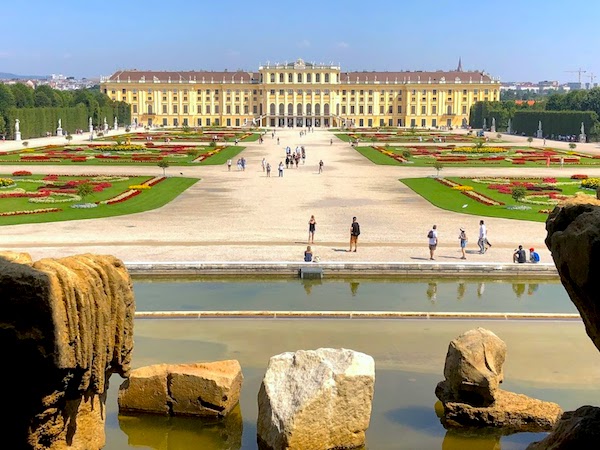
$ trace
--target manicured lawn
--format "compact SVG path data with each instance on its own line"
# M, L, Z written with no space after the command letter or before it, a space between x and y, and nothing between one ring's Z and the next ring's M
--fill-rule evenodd
M376 150L370 146L368 147L355 147L356 150L372 162L379 165L407 165L396 160Z
M238 146L229 146L223 150L199 163L194 163L201 165L216 165L225 164L228 159L232 159L238 155L246 147Z
M554 205L540 205L517 202L508 194L502 194L493 189L489 189L487 184L476 183L469 179L454 177L447 177L452 181L462 185L472 186L476 192L495 200L506 204L505 205L491 206L485 205L473 199L458 191L443 185L434 178L421 178L401 179L400 181L434 205L442 209L460 213L486 217L494 217L542 222L548 218L547 213L540 213L541 210L552 210ZM565 186L560 186L564 195L572 195L581 190L578 184ZM529 206L530 210L508 210L506 206L518 206ZM556 181L574 181L570 179L559 179Z
M108 217L131 214L159 208L170 202L199 180L195 178L172 177L174 178L167 178L153 186L148 190L141 190L139 194L119 203L108 204L99 204L96 208L82 209L71 208L71 204L82 203L78 201L64 203L30 203L27 198L0 198L0 212L32 210L43 208L59 208L63 211L24 215L0 216L0 225L9 225L31 223L38 223ZM119 181L109 181L112 186L85 198L85 203L93 203L109 199L129 190L129 186L138 185L152 178L148 176L131 177L127 180ZM19 183L19 177L9 177L17 181L17 187L24 189L29 192L35 192L40 185L31 183ZM61 183L71 180L77 180L88 179L88 177L72 177L62 176L58 178ZM42 179L44 175L33 175L22 178L31 179ZM3 189L0 193L8 191Z
M345 142L350 142L351 140L350 136L348 134L344 133L335 133L335 136L339 139Z

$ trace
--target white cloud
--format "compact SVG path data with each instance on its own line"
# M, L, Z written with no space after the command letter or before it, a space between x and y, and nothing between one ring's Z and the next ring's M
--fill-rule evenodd
M306 48L310 47L310 41L306 39L304 39L298 43L298 47L301 48Z
M350 46L347 42L341 41L336 44L336 47L343 49L349 48Z

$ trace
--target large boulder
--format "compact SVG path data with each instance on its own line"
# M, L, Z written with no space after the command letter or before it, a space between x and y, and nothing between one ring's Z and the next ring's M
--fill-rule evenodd
M204 363L176 364L164 364L142 367L131 371L129 378L120 386L118 401L120 411L124 413L134 413L139 412L169 415L206 416L222 417L226 415L238 404L243 378L242 372L239 362L235 360Z
M373 357L365 354L345 349L322 348L317 350L284 353L271 358L258 395L259 408L257 429L260 448L273 450L288 449L317 450L358 448L365 444L365 432L369 425L374 390L375 370Z
M600 303L597 296L600 291L600 237L600 207L588 204L569 204L554 209L546 223L547 234L546 243L551 253L563 284L571 300L577 308L583 320L588 335L600 351Z
M555 427L552 433L547 436L544 440L530 444L526 450L587 450L598 449L600 438L600 407L584 406L572 412L565 412Z
M473 406L488 406L495 402L495 396L500 384L503 380L503 366L506 356L506 344L491 331L481 328L477 328L466 332L457 338L450 342L446 358L444 370L445 380L439 383L436 389L436 395L443 402L460 402L469 404Z
M499 389L499 385L503 380L503 366L506 356L506 344L491 331L481 328L477 328L466 332L449 344L444 371L445 380L437 384L435 393L442 403L443 407L441 418L443 425L448 428L470 427L474 428L487 427L502 429L502 433L512 433L520 431L550 431L563 412L557 404L543 401Z
M135 305L130 276L121 261L111 256L100 256L87 254L58 259L44 259L31 264L30 258L22 255L8 259L0 257L0 344L5 370L0 371L0 383L8 388L3 392L3 399L9 410L4 416L2 441L6 448L51 449L67 448L93 450L104 447L105 399L111 373L128 374L133 346L133 324ZM18 368L18 372L8 369L11 365Z

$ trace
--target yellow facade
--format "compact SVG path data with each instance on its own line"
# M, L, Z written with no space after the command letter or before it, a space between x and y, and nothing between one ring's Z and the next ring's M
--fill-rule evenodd
M480 72L461 71L460 63L457 70L445 72L342 72L339 66L306 63L299 59L292 63L259 66L258 72L182 72L120 71L101 80L101 88L112 100L125 101L131 105L132 120L138 124L165 126L209 126L214 125L232 127L255 126L270 127L378 127L391 126L436 128L467 126L471 106L477 101L497 101L500 95L500 82L487 74Z

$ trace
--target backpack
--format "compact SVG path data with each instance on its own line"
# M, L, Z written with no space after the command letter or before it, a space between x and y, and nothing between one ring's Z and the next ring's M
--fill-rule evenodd
M434 238L434 234L433 230L430 230L427 235L427 238L431 239Z

